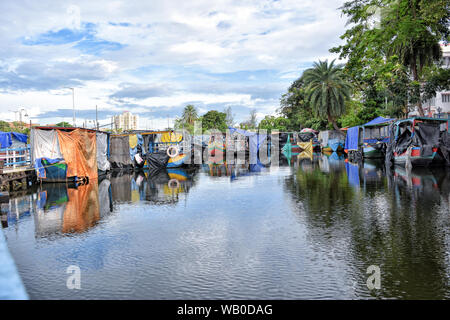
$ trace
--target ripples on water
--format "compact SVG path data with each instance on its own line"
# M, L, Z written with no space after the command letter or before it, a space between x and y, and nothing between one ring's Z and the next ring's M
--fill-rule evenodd
M334 154L330 156L316 156L312 159L292 159L290 167L246 167L204 166L193 171L177 169L150 176L146 173L115 172L100 182L74 188L61 184L44 184L36 190L15 197L2 210L9 213L3 226L8 243L30 297L42 299L148 299L304 299L403 298L450 298L450 233L449 223L450 171L443 169L415 169L410 172L398 167L388 171L379 163L367 161L362 165L349 164ZM66 289L66 267L77 264L81 269L81 290ZM366 268L377 264L381 270L381 289L370 291L366 285Z

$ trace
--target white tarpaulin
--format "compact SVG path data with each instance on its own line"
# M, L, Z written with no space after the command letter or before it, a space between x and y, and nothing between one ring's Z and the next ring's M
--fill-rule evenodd
M31 140L32 156L33 163L36 159L45 157L51 159L63 158L60 149L58 137L56 130L48 130L32 129L30 137Z
M328 145L329 135L329 131L320 131L318 137L319 142L320 142L322 147L327 147Z
M108 138L106 133L97 132L96 134L97 154L97 165L99 170L106 171L110 170L110 163L108 160L107 154L108 148Z

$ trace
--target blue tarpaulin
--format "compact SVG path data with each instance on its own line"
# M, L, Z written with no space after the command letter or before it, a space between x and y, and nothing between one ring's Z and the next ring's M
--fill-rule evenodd
M257 157L259 149L263 142L267 139L267 135L265 134L259 134L254 132L250 132L245 130L229 127L230 132L232 135L235 131L236 132L247 137L249 137L249 148L250 160L250 164L257 164Z
M394 119L386 118L380 116L372 120L367 123L366 123L362 126L368 126L373 125L380 124L392 121Z
M12 140L13 138L23 143L27 143L27 138L28 138L26 134L19 133L15 132L0 132L0 147L3 148L7 148L11 146L12 144Z
M359 130L359 126L355 126L357 127L352 127L347 130L346 140L345 141L345 145L344 149L348 151L353 150L358 150L358 144Z

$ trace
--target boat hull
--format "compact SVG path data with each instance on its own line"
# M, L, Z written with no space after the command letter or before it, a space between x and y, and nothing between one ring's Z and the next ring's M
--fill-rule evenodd
M166 166L168 168L173 168L180 167L184 165L187 158L187 155L185 154L180 154L175 157L171 158L170 157Z
M418 166L422 166L420 167L432 165L431 164L436 156L438 150L434 150L432 154L428 156L424 156L420 155L420 148L417 147L412 149L411 156L409 157L411 164L413 167ZM394 163L399 165L403 165L403 166L407 163L408 157L406 152L403 153L399 155L395 154L394 155Z

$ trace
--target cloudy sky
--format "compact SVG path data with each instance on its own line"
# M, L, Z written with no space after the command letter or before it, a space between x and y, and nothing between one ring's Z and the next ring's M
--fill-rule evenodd
M275 114L282 93L314 60L335 58L327 49L340 43L339 36L344 32L345 20L338 9L344 0L214 1L207 0L193 1L117 1L113 0L37 1L1 0L0 8L0 119L12 121L18 117L17 110L24 108L34 123L47 124L63 121L72 122L72 92L69 88L74 87L77 124L94 119L96 104L101 125L109 123L112 115L128 110L139 115L141 129L166 127L169 117L171 126L186 104L194 104L201 114L212 109L221 111L231 105L236 121L246 120L251 109L256 109L260 118L267 114Z

